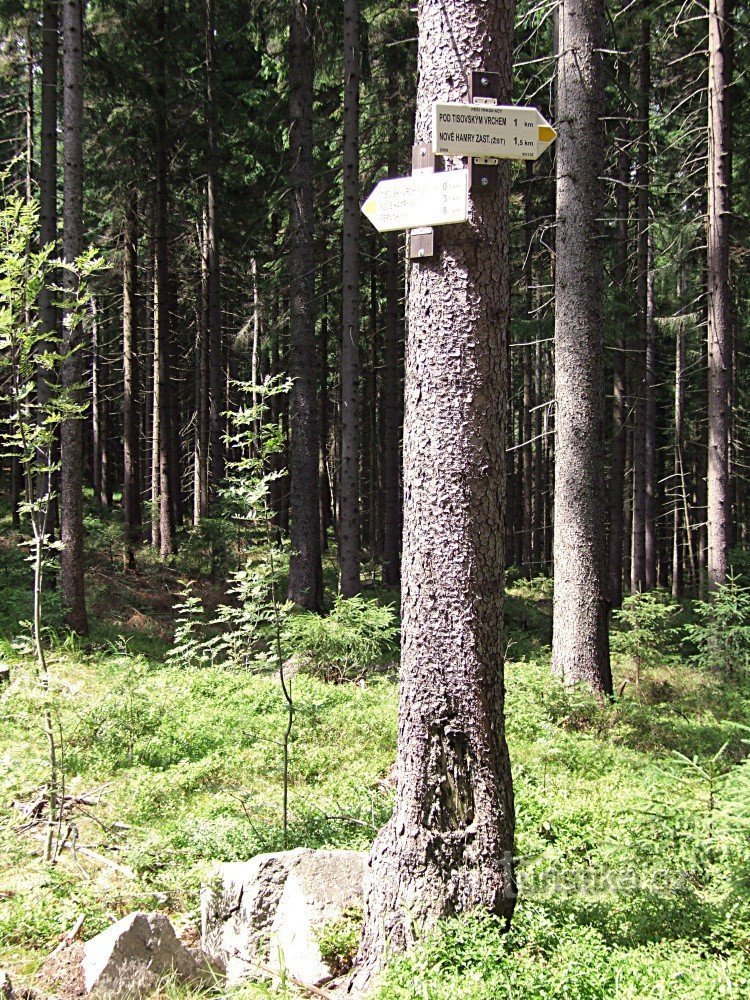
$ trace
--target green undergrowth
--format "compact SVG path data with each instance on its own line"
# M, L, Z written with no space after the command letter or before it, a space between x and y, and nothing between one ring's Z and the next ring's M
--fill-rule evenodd
M50 636L53 695L63 743L67 794L82 800L73 810L75 832L54 869L40 861L43 827L26 825L22 808L38 798L47 778L45 750L26 658L14 647L25 599L25 565L11 545L0 550L0 657L11 666L11 684L0 692L0 965L28 978L82 912L86 937L135 908L158 908L172 915L179 927L196 925L199 887L217 862L295 846L367 848L392 806L398 688L392 671L347 662L346 674L357 680L331 682L320 663L292 662L295 717L290 756L289 825L285 841L282 825L282 747L286 711L277 676L268 672L195 667L167 658L172 608L185 567L164 568L144 557L136 579L119 570L116 525L95 557L93 633L86 641L72 639L56 624ZM678 634L659 638L659 655L635 662L626 651L614 655L617 700L603 704L579 690L565 691L549 674L552 584L541 580L514 582L508 593L507 731L514 771L520 898L510 934L492 918L476 915L448 921L420 938L411 954L391 960L378 1000L528 998L698 998L750 996L750 684L742 672L730 677L699 666ZM324 947L343 960L353 950L352 923L330 928ZM375 615L395 597L374 591L365 595ZM322 660L335 636L313 634ZM674 613L675 628L695 618L685 606ZM265 988L247 985L237 996L270 996ZM187 998L186 991L167 983L159 995ZM210 580L197 580L210 601ZM189 558L211 562L194 547Z

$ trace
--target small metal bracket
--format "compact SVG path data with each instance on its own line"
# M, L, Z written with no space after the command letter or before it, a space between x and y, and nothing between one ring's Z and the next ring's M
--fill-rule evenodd
M434 256L435 250L435 235L433 227L422 227L409 230L409 259L414 260L422 260ZM430 145L425 143L416 143L412 149L412 175L423 173L433 173L435 169L435 155Z
M469 187L473 196L481 192L497 191L499 185L498 159L490 157L469 157ZM470 102L476 104L497 105L499 99L500 73L475 70L471 73L470 84Z

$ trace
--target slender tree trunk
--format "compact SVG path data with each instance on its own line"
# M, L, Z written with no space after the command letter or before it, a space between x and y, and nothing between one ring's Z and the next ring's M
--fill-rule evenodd
M198 288L196 315L195 376L195 427L194 450L194 490L193 523L197 525L208 514L209 502L209 458L210 444L209 409L210 386L209 381L208 306L208 282L205 231L205 209L203 222L197 226L199 255L201 264Z
M401 358L399 328L399 235L393 231L386 236L385 317L384 369L383 380L384 408L383 489L383 503L384 507L383 528L382 579L387 587L398 587L400 576L401 521L399 429L400 431L400 399L399 384L402 359ZM395 177L398 172L396 138L392 133L389 149L388 176Z
M329 424L329 408L328 391L329 369L328 359L329 343L329 291L328 287L329 271L326 256L327 251L324 247L324 257L321 276L322 288L322 310L320 331L319 372L320 385L319 390L319 455L320 525L321 551L328 550L328 529L331 524L331 493L328 466Z
M728 442L730 423L732 316L729 268L731 205L731 113L730 90L732 84L729 53L732 11L731 0L709 0L709 86L707 269L708 293L708 464L707 487L708 560L707 568L709 589L713 589L726 581L729 568L730 503Z
M133 183L129 188L126 196L123 265L123 496L124 560L126 568L135 568L135 550L140 541L142 522L140 468L140 396L137 257L138 233L138 198L137 189Z
M154 265L152 273L152 345L153 349L152 366L152 413L151 436L151 546L157 550L160 546L160 451L159 447L162 406L161 400L160 353L161 340L158 328L158 303L157 270L154 252Z
M603 99L604 0L562 0L560 7L560 52L557 67L559 137L557 144L556 308L555 320L556 442L554 536L554 609L553 670L567 684L583 682L596 692L612 693L608 632L609 609L605 533L606 485L604 454L604 378L602 230L603 192L600 176L604 158Z
M645 531L644 548L645 588L650 590L657 586L658 541L656 532L657 488L657 440L655 390L656 348L654 329L654 308L653 236L649 228L647 252L646 344L645 417L645 439L646 443L645 466Z
M363 449L363 461L366 465L368 484L368 529L370 557L373 562L378 562L382 554L379 508L379 498L381 494L379 471L379 390L378 368L379 358L379 346L377 278L377 258L371 260L370 301L370 368L367 389L367 408L365 412L365 423L368 429L368 447Z
M343 229L341 386L341 445L339 541L340 590L343 597L355 596L360 590L359 443L359 243L360 221L359 190L359 79L360 75L359 0L344 0L344 52Z
M289 372L292 382L289 404L291 429L290 450L290 486L291 554L289 574L289 599L310 610L321 611L323 606L323 591L320 530L318 459L318 430L314 285L312 116L313 112L313 49L312 24L305 0L290 0L289 73L290 113L291 199L288 260L290 283L290 331Z
M101 379L100 335L96 297L92 296L90 305L91 311L91 481L95 500L100 503L104 492L102 484L102 414Z
M40 248L53 247L52 255L56 257L57 233L57 139L58 65L59 33L57 0L44 0L42 25L40 155L39 192L40 214ZM54 304L51 288L59 281L57 274L51 274L49 282L44 284L39 295L40 333L53 337L57 334L58 312ZM53 375L40 367L37 371L36 383L37 399L40 411L44 413L50 398ZM50 500L47 521L48 534L54 535L57 505L55 500ZM45 474L37 485L38 494L48 494L52 488L51 475Z
M636 287L638 318L638 341L633 363L634 417L632 541L631 564L631 592L636 593L647 587L646 542L648 511L647 489L648 477L647 467L648 459L647 441L648 413L648 375L647 350L649 320L648 312L649 260L649 228L650 176L649 165L650 53L650 18L646 12L642 15L638 81L638 126L636 183L637 247L637 276Z
M682 597L684 591L683 550L681 533L682 523L682 508L685 497L684 487L685 475L683 464L684 402L685 338L685 329L683 321L678 321L676 328L674 435L674 451L673 488L674 494L673 513L672 560L672 595L676 598Z
M442 916L479 908L510 918L516 895L512 864L514 821L512 782L504 729L503 694L503 539L505 443L506 353L510 306L508 212L509 173L505 164L499 166L499 192L481 192L471 201L470 222L442 230L439 253L432 261L412 266L406 371L404 468L405 496L402 605L403 632L396 800L394 814L375 840L366 881L361 981L380 965L388 952L401 950ZM415 141L430 142L433 102L438 98L467 101L467 68L499 72L501 101L510 98L513 3L486 4L477 0L453 0L448 14L443 0L422 0L419 9L419 76Z
M522 430L524 446L522 450L523 462L523 536L522 563L524 575L530 579L533 575L532 543L533 539L533 454L534 446L532 440L533 410L533 374L534 354L533 345L523 346L523 415ZM528 322L528 330L532 330L533 308L533 264L532 249L534 227L533 218L533 161L526 161L525 166L524 207L524 236L525 246L524 269L525 312Z
M226 407L222 366L222 324L218 219L218 134L216 116L215 4L215 0L206 0L206 111L208 147L207 152L207 216L206 243L208 286L208 331L210 362L210 402L211 486L214 491L219 486L224 476L225 460L223 434L223 413Z
M622 107L618 131L617 183L615 191L617 226L615 253L614 279L617 310L615 346L613 358L613 396L610 489L609 578L609 599L612 607L621 607L623 593L623 549L626 440L626 391L625 380L627 340L626 334L630 321L631 310L628 280L628 262L630 157L628 152L629 140L629 124L624 100L630 89L630 73L625 57L618 66L618 78Z
M158 433L153 444L157 454L159 501L159 546L161 558L167 558L175 552L175 527L173 487L173 475L171 471L172 417L170 347L169 271L168 250L168 158L166 128L166 28L165 3L161 0L157 9L157 40L156 149L154 319L154 337L156 365L154 374L158 404L154 407L158 418Z
M62 17L64 110L63 117L64 162L63 249L65 261L73 264L83 251L83 91L82 10L80 0L65 0ZM83 419L73 417L63 421L61 427L62 468L61 475L61 594L69 626L81 634L89 633L85 599L84 535L83 528ZM63 359L60 366L61 385L78 402L83 402L80 386L82 379L81 327L71 312L66 312L63 324ZM76 276L66 269L62 279L67 295L75 295L77 286Z

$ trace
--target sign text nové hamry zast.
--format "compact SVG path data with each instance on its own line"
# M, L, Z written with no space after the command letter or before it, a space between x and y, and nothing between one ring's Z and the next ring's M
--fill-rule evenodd
M435 153L444 156L481 158L484 163L504 159L533 160L538 158L556 138L556 133L536 108L505 106L488 103L465 104L449 102L435 102L433 109L433 125L432 148ZM380 182L362 206L362 211L380 232L459 223L468 220L468 195L467 170L451 171L439 173L419 172L409 177L388 179Z

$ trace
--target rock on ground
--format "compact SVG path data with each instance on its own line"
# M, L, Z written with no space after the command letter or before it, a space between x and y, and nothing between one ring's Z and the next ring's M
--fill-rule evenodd
M114 998L143 996L152 991L162 977L173 975L181 982L195 982L201 979L201 969L193 956L179 941L168 918L161 913L132 913L85 943L82 964L86 992Z
M15 995L10 977L6 972L0 970L0 996L1 1000L15 1000Z
M201 894L203 952L226 971L228 985L259 974L258 964L277 971L283 971L312 986L327 981L333 974L321 955L317 935L327 923L341 918L346 910L362 904L362 882L368 854L343 850L325 851L300 848L292 851L260 855L248 862L226 863L220 867L215 884L204 888Z

